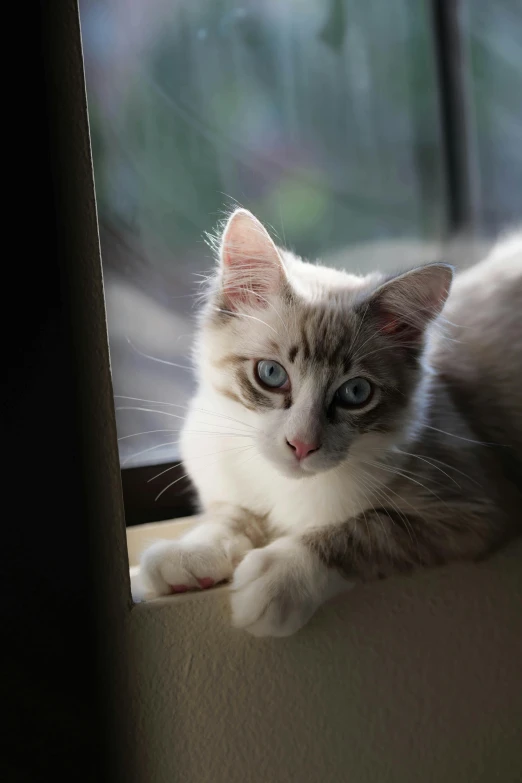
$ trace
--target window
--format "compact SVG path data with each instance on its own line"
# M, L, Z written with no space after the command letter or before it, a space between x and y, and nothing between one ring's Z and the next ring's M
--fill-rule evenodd
M522 118L522 8L517 0L467 0L463 5L462 21L463 33L467 46L467 56L470 121L473 137L472 147L474 184L476 191L476 218L480 231L491 236L522 221L522 163L521 140Z
M190 489L177 462L177 434L192 387L190 351L198 276L213 264L204 237L235 199L273 228L280 241L304 256L353 269L396 268L452 253L462 265L472 260L473 254L451 244L463 229L486 241L522 213L522 158L518 136L522 121L522 22L517 0L419 3L412 0L327 0L250 0L240 4L227 0L81 0L80 5L114 386L125 497L128 525L186 514L191 510ZM176 478L181 479L156 501L159 490Z

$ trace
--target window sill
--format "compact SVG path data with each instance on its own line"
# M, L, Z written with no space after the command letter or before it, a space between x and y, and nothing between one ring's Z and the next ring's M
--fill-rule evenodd
M130 570L131 592L134 603L152 602L161 602L184 601L191 600L201 595L201 591L192 592L159 598L153 594L147 591L141 580L139 563L140 555L149 544L158 539L165 539L172 540L178 538L199 522L197 515L168 521L136 525L127 529L127 542ZM212 593L222 592L226 587L213 587Z

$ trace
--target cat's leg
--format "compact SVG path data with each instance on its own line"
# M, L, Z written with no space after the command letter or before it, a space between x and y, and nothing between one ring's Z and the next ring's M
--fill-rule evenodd
M294 537L282 537L264 547L248 553L235 571L231 589L232 622L235 627L242 628L255 636L289 636L305 625L321 604L336 595L349 589L354 583L345 578L337 569L328 567L305 539Z
M204 589L231 578L235 568L249 550L256 546L261 546L266 543L264 519L235 505L224 503L212 505L202 516L201 522L179 539L157 541L145 550L141 558L141 572L144 582L149 585L157 595L164 595L196 589Z
M402 526L396 525L394 517L387 510L371 511L340 524L316 529L302 536L282 537L262 548L248 553L236 570L232 585L232 623L256 636L288 636L300 629L323 603L332 597L353 587L358 581L375 579L409 567L418 554L411 551L419 544L411 536L412 524L401 514Z
M299 537L284 537L248 553L235 571L231 591L233 624L257 636L288 636L299 630L325 601L361 581L373 581L420 567L440 565L453 561L474 559L486 551L490 543L489 526L479 507L469 509L469 503L466 509L435 506L431 513L424 509L422 517L395 508L375 509L341 524L317 529Z

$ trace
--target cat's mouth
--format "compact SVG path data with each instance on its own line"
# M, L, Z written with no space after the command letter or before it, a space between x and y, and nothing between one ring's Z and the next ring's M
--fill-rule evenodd
M306 464L306 461L299 461L295 460L293 461L278 462L277 465L278 470L286 477L297 479L311 477L321 471L311 466Z

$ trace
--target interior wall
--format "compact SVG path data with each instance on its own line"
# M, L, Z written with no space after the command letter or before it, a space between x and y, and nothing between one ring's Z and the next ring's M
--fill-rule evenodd
M522 542L518 542L485 563L448 567L358 588L323 608L303 630L289 639L256 639L229 627L227 588L138 603L131 612L130 638L135 701L140 715L136 738L143 766L139 773L144 783L186 783L191 781L221 783L325 783L341 781L364 783L511 783L522 780L522 693L521 678L522 642ZM135 528L128 531L133 553L138 550L144 534ZM167 536L175 535L177 523L166 523ZM147 529L146 538L160 531Z

